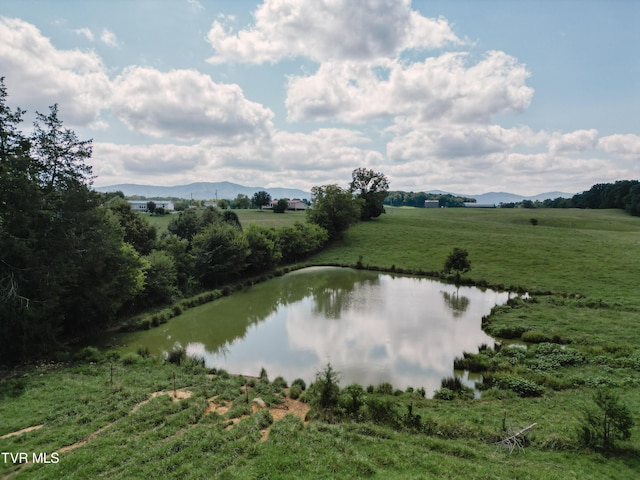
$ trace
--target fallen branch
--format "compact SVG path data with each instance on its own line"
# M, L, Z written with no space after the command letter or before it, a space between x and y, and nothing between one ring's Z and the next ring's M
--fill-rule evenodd
M534 423L499 441L494 443L496 445L501 445L510 450L511 454L516 447L522 450L524 450L525 441L527 433L537 425L537 423Z

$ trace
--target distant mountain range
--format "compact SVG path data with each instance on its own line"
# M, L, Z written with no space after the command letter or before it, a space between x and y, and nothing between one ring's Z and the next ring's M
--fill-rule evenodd
M240 193L252 197L257 191L267 191L273 199L287 198L310 199L312 194L299 189L281 188L249 187L228 182L199 182L186 185L168 186L161 186L130 184L121 184L99 187L95 187L95 191L106 192L122 191L125 196L143 196L149 198L176 198L204 200L223 199L235 199Z
M516 202L520 202L524 200L541 201L548 199L554 199L559 197L566 198L572 198L575 194L555 191L553 192L546 192L531 196L526 196L505 192L489 192L482 194L462 194L447 192L439 190L433 190L426 193L443 194L450 194L454 196L473 198L475 198L478 203L495 204Z
M245 186L228 182L198 182L186 185L168 186L160 186L133 184L121 184L99 187L95 187L96 191L105 192L122 191L125 196L141 196L149 198L177 198L205 200L216 199L235 199L239 193L250 197L258 191L267 191L273 199L288 198L311 199L311 194L300 189L252 187ZM455 196L473 198L479 203L500 204L498 203L520 202L524 200L541 201L548 199L554 199L558 197L571 198L575 194L554 191L531 196L525 196L504 192L490 192L482 194L463 194L447 192L439 190L431 190L426 193L443 194L450 194Z

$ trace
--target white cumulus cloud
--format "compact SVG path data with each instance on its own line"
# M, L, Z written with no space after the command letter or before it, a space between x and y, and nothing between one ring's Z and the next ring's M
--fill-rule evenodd
M503 113L518 113L527 108L533 95L533 89L525 84L529 74L528 70L513 57L502 52L492 51L474 65L467 65L466 55L449 53L410 64L397 61L388 61L372 64L351 61L322 63L315 74L303 77L297 76L289 78L286 104L290 121L335 119L347 122L362 122L382 117L411 116L422 122L487 123L496 115Z
M213 82L209 76L193 70L175 70L168 72L161 72L153 68L141 67L130 67L114 80L114 97L110 105L115 115L133 130L157 138L167 136L185 140L192 140L202 138L215 138L222 142L233 142L246 136L265 135L272 128L271 121L273 114L268 108L246 99L240 87L235 84L220 84Z
M576 130L576 131L564 134L557 132L553 134L549 142L549 149L552 154L560 153L576 153L594 150L598 143L598 131L595 129L591 129L587 130Z
M108 102L111 86L102 61L94 52L84 52L77 50L59 50L33 25L19 19L0 17L0 71L6 77L5 81L13 103L29 110L38 110L44 113L48 106L59 102L66 123L74 125L100 124L99 114Z
M207 37L216 54L209 61L216 63L231 61L257 63L274 62L287 57L304 56L318 61L342 59L368 59L394 56L407 49L437 48L449 43L460 42L444 18L433 19L425 17L411 9L411 0L374 0L364 1L342 0L323 1L311 0L265 0L254 13L254 25L249 28L234 32L219 21L214 22Z
M640 160L640 136L633 134L614 134L599 139L598 143L598 147L604 151L629 160Z

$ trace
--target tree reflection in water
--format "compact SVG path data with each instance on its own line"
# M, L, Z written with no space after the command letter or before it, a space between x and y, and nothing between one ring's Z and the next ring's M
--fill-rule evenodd
M454 317L459 317L466 312L469 306L470 302L469 298L465 296L459 294L459 289L456 289L456 292L452 293L445 291L441 291L446 305L448 305L451 309Z
M113 343L129 345L120 352L135 351L141 345L156 353L169 349L177 341L193 352L204 356L207 366L247 375L257 375L263 366L271 376L282 376L290 382L296 378L312 381L316 372L329 362L341 373L344 385L355 382L365 386L390 381L396 388L423 387L430 393L439 387L441 378L453 375L453 359L464 351L475 352L482 343L490 345L495 342L481 330L481 317L489 312L494 305L506 302L508 294L444 284L428 279L333 267L315 267L297 271L254 286L214 302L188 310L184 314L157 328L125 335Z

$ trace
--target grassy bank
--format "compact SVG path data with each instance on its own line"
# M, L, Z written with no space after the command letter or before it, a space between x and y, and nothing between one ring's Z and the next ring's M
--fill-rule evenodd
M484 322L485 330L520 343L528 339L530 348L504 347L499 351L472 352L463 360L491 381L480 400L425 399L413 392L365 394L371 403L358 421L350 420L332 424L276 414L290 401L281 384L210 373L192 362L177 365L135 355L109 360L86 355L73 365L43 367L22 372L0 383L0 449L4 452L59 452L59 463L34 465L0 463L0 474L24 478L154 477L173 478L525 478L537 479L636 478L640 469L640 299L636 294L640 257L640 220L618 211L422 209L389 208L379 220L355 225L343 240L312 258L312 263L353 265L361 258L362 265L385 269L441 270L446 257L455 246L468 250L472 268L465 278L548 293L496 308ZM581 447L577 433L584 422L583 411L594 407L593 393L602 388L618 393L636 421L630 440L618 442L618 449L607 454ZM495 444L507 434L536 423L523 449L509 450ZM246 397L263 397L270 413L249 414ZM244 223L261 220L265 216L289 221L294 215L251 212L256 218L239 216ZM371 420L376 405L381 406L377 423ZM7 437L31 425L41 428Z

